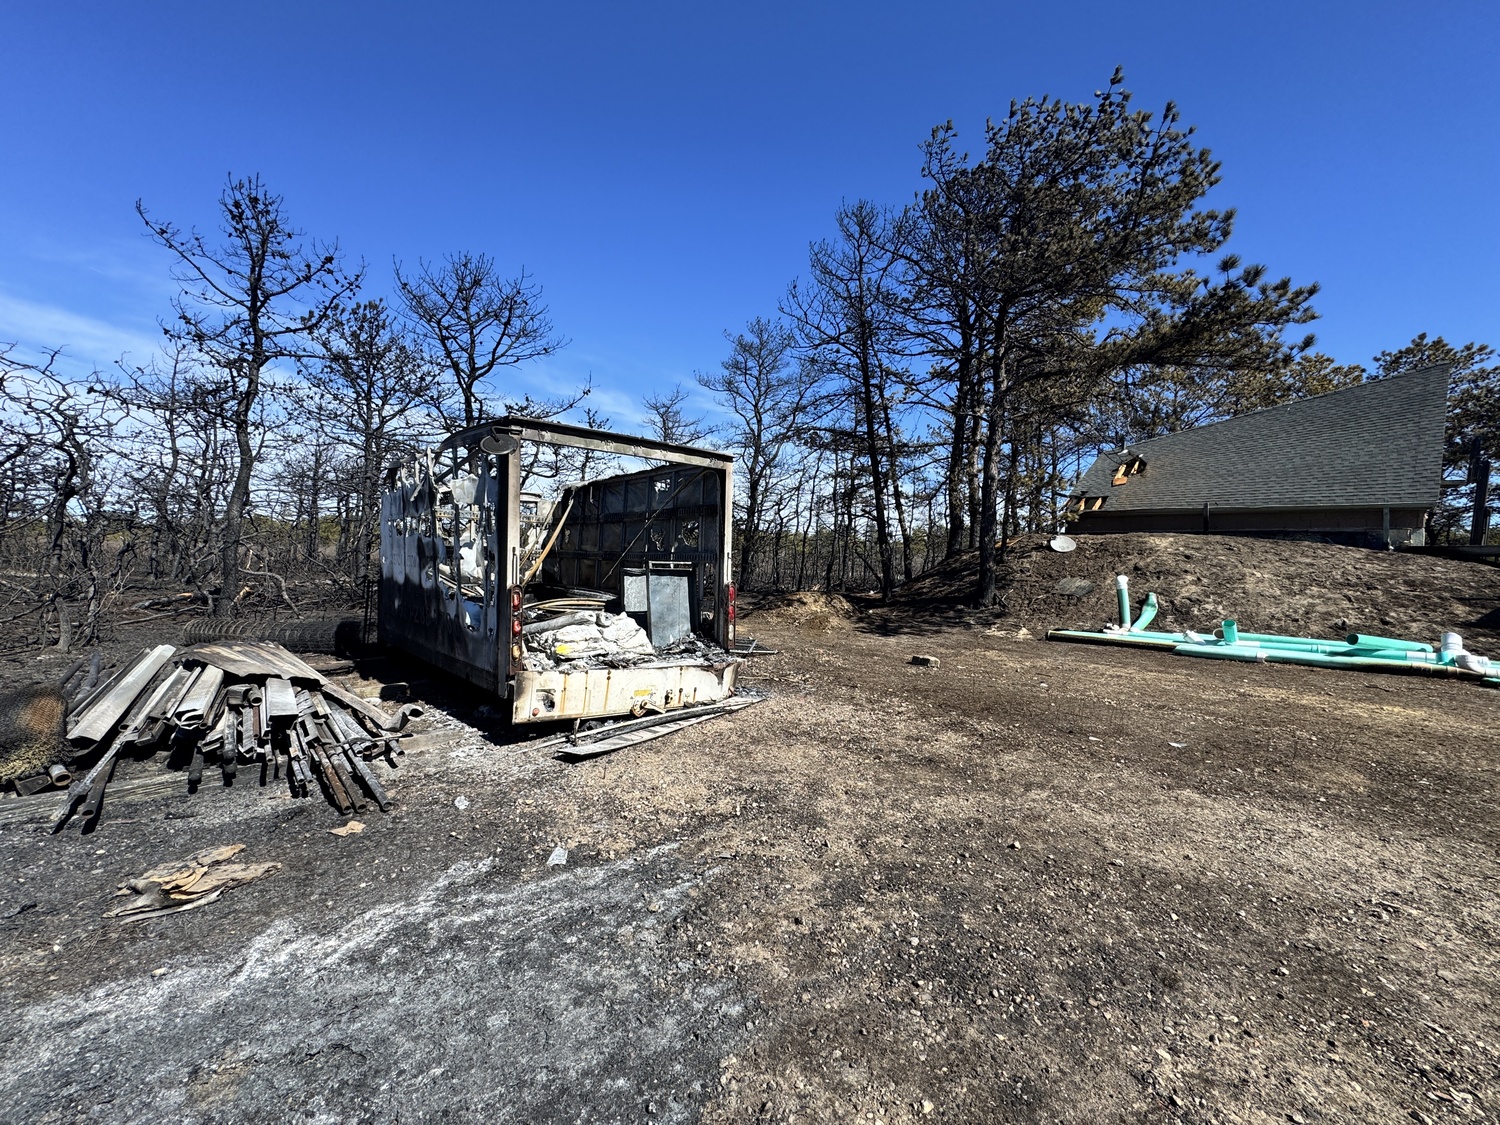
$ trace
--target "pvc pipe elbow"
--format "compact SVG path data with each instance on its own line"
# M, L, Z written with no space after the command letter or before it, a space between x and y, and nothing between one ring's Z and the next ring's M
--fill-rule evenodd
M1439 650L1439 661L1443 664L1456 664L1463 657L1469 655L1463 647L1462 637L1454 632L1444 632L1441 636L1441 642Z

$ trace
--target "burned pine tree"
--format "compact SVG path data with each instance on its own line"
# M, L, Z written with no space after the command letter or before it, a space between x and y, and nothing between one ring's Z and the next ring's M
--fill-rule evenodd
M379 510L383 470L398 457L410 453L430 428L421 412L433 370L381 300L335 307L313 336L317 354L302 363L307 413L316 428L336 445L344 455L348 534L340 534L342 573L357 587L362 602L368 603L373 589L372 559L379 537Z
M732 350L716 372L696 374L698 384L719 396L733 418L724 432L729 447L739 455L744 491L737 572L742 582L750 583L763 535L762 525L769 510L777 512L777 547L785 535L785 512L775 493L793 446L809 416L815 409L817 382L812 364L796 353L796 336L782 323L755 317L741 334L725 333ZM799 476L795 486L799 494L793 510L799 511L802 482ZM772 551L773 561L780 563L780 549Z
M412 330L429 350L432 361L447 385L436 384L429 401L451 430L470 427L495 412L494 393L487 384L496 372L552 354L567 342L555 333L539 288L524 270L516 278L503 277L493 259L484 254L460 253L433 264L419 261L416 272L404 272L398 263L394 280Z
M155 241L175 257L174 279L183 287L174 302L175 318L162 326L167 337L187 345L224 380L227 420L234 444L234 470L219 529L220 594L214 601L214 613L224 614L236 596L241 567L243 531L260 444L257 420L269 368L308 355L308 336L322 327L334 307L358 290L363 269L344 270L337 243L302 242L303 235L289 224L281 197L270 192L258 177L230 181L219 198L222 242L216 245L195 229L184 230L152 217L141 200L135 208Z
M121 409L104 394L99 372L75 379L63 374L60 348L33 360L21 359L14 344L0 345L0 471L3 475L3 529L9 563L21 582L0 579L14 611L0 616L0 622L40 618L41 641L46 644L48 613L56 620L56 648L66 653L72 644L96 641L106 601L120 588L135 545L128 513L118 508L121 465L111 449Z
M131 419L114 446L123 463L133 506L142 524L144 564L149 579L179 583L201 593L218 574L218 532L220 517L233 474L228 382L204 367L189 346L169 340L165 355L134 368L121 362L119 376L105 388Z
M850 424L858 432L864 469L869 476L881 591L888 598L896 585L891 489L897 487L889 431L884 427L889 386L890 360L906 341L903 294L898 283L898 261L889 248L902 237L892 226L903 221L866 201L843 207L836 215L838 238L814 244L810 256L810 282L805 286L793 283L781 308L813 363L841 390Z
M712 436L712 428L706 424L702 417L690 417L685 408L689 393L678 382L670 391L664 390L649 392L641 399L645 410L644 433L656 440L677 445L702 445Z

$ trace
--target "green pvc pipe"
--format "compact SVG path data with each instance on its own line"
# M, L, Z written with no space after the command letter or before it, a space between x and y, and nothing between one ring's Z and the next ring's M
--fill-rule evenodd
M1428 644L1364 634L1350 633L1345 638L1347 644L1354 646L1368 646L1383 649L1431 653L1435 650Z
M1182 642L1182 637L1172 635L1159 635L1118 632L1107 633L1082 630L1052 629L1046 635L1046 639L1091 644L1113 645L1169 651Z
M1285 644L1269 640L1252 641L1243 639L1243 634L1236 646L1253 650L1269 650L1285 652L1302 652L1319 655L1340 654L1349 654L1348 646L1330 643L1326 644Z
M1130 635L1159 640L1174 640L1178 643L1186 642L1188 638L1184 633L1176 632L1155 631L1142 629L1143 630L1131 630Z
M1128 576L1121 574L1116 577L1117 606L1120 624L1122 629L1130 630L1131 624L1130 601L1128 583Z
M1129 627L1132 633L1143 631L1156 617L1158 610L1158 601L1155 592L1147 593L1146 598L1139 615Z
M1174 652L1181 655L1266 663L1295 664L1312 667L1391 671L1448 678L1484 680L1484 675L1450 666L1357 657L1336 656L1289 650L1263 649L1253 650L1237 647L1184 644L1175 647Z
M1351 651L1357 646L1344 646L1341 654L1315 652L1308 649L1245 641L1246 636L1264 636L1274 640L1336 646L1337 642L1319 642L1306 638L1288 638L1240 633L1238 643L1192 643L1182 633L1068 630L1055 628L1046 634L1046 639L1137 648L1172 650L1175 654L1241 662L1294 664L1313 667L1389 672L1467 680L1500 690L1500 676L1490 672L1480 672L1438 663L1436 654L1410 650L1365 648L1356 653Z
M1312 657L1322 660L1354 661L1362 666L1373 660L1368 666L1376 664L1436 664L1436 659L1431 652L1406 652L1391 648L1373 649L1368 648L1348 649L1338 652L1308 652L1303 649L1281 648L1267 648L1268 659L1275 663L1289 663L1291 657Z
M1238 640L1277 644L1283 647L1302 647L1325 646L1336 649L1356 646L1373 649L1433 653L1432 645L1377 636L1351 633L1346 636L1343 641L1245 632L1239 631Z
M1236 644L1241 647L1291 652L1305 652L1320 655L1351 656L1366 656L1376 658L1404 660L1411 659L1427 662L1436 661L1436 654L1344 645L1340 642L1310 642L1298 640L1290 643L1277 640L1265 640L1253 641L1245 639L1245 634L1240 634Z
M1244 662L1266 662L1265 650L1253 649L1246 647L1185 643L1173 647L1174 654Z
M1334 642L1313 642L1301 641L1285 642L1272 639L1248 640L1242 633L1237 643L1247 647L1273 649L1284 651L1298 651L1322 654L1332 652L1346 652L1349 646Z
M1238 631L1237 622L1233 619L1224 619L1221 624L1221 628L1218 633L1226 643L1233 644L1238 640Z
M1358 648L1335 641L1317 641L1305 638L1291 638L1240 632L1234 645L1204 642L1215 649L1231 648L1252 653L1263 648L1292 652L1308 652L1316 655L1353 656L1399 662L1436 663L1437 654L1396 650ZM1047 638L1105 644L1116 643L1133 647L1164 648L1196 643L1186 633L1145 630L1133 628L1128 633L1115 630L1107 632L1060 629L1049 631ZM1252 641L1252 636L1265 638Z
M1375 669L1446 678L1469 678L1477 680L1484 679L1481 674L1467 672L1461 669L1430 663L1418 663L1357 657L1313 656L1309 654L1284 655L1278 660L1275 656L1267 658L1273 662L1292 663L1305 663L1317 667L1352 668L1371 670Z
M1321 645L1340 647L1345 647L1348 642L1337 640L1258 633L1239 631L1238 636L1239 641L1249 641L1265 643L1278 643L1286 647Z
M1416 651L1368 648L1363 646L1353 646L1343 655L1358 656L1367 656L1395 661L1400 661L1416 663L1439 663L1439 658L1436 653Z
M1284 638L1267 635L1237 632L1236 639L1232 642L1222 635L1223 629L1217 629L1212 636L1221 642L1253 647L1273 647L1290 650L1320 652L1330 650L1344 651L1349 647L1341 642L1333 641L1323 641L1301 638ZM1191 638L1187 638L1188 643L1194 643Z
M1280 648L1269 642L1249 642L1242 640L1232 645L1209 642L1200 645L1227 659L1259 660L1257 652L1306 653L1316 655L1361 657L1395 663L1436 661L1433 654L1372 650L1353 650L1346 646L1329 643L1325 652L1319 652L1306 648ZM1172 649L1182 645L1196 645L1185 634L1148 631L1119 631L1099 632L1083 630L1053 629L1046 634L1046 639L1142 648Z

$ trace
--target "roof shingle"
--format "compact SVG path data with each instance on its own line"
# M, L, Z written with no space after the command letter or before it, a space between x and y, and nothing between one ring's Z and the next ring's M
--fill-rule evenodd
M1119 487L1111 484L1122 451L1102 453L1075 485L1071 495L1106 496L1104 511L1161 512L1199 510L1206 502L1217 509L1295 509L1333 507L1434 507L1440 495L1449 366L1441 365L1376 380L1130 445L1129 449L1145 459L1146 468Z

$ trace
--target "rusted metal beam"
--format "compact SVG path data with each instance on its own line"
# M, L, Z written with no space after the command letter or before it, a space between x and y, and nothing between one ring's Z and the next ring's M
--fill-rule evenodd
M582 426L506 416L453 434L437 447L437 452L477 445L483 438L510 436L526 441L586 449L619 455L662 460L711 468L723 468L734 460L731 454L637 437L606 432Z
M404 706L394 717L355 695L332 683L327 683L321 690L346 707L376 724L384 731L393 732L399 731L404 725L408 717L420 716L422 709L411 705Z
M265 686L266 717L273 723L294 723L299 715L295 694L290 682L283 678L273 676L267 679Z
M346 747L343 752L350 768L377 803L382 812L388 811L390 804L389 798L372 771L358 756Z

